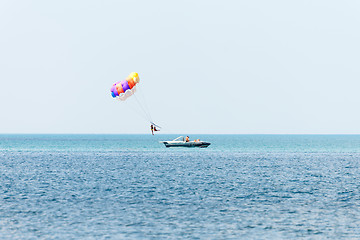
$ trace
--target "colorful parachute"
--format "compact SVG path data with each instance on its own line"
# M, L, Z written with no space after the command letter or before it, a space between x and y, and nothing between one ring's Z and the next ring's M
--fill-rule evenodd
M136 83L137 85L140 81L138 74L139 73L133 72L125 79L125 80L114 83L110 90L111 92L112 97L124 101L129 97L135 93L136 89Z

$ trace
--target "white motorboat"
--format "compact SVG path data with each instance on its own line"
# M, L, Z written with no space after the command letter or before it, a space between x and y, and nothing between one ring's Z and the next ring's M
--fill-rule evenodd
M198 140L192 141L190 141L186 142L184 137L182 136L181 136L171 141L160 141L160 143L165 143L163 144L167 147L197 147L204 148L208 147L211 143Z

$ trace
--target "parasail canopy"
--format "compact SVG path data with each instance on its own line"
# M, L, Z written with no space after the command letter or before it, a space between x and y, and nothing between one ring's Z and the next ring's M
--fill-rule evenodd
M129 74L129 75L125 80L114 83L110 90L111 92L112 97L124 101L129 97L133 95L134 94L136 90L136 86L140 81L138 73L134 72L133 72Z

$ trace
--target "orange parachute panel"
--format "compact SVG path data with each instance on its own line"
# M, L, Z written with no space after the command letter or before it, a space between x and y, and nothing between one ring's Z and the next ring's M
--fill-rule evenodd
M119 95L122 93L124 93L123 89L121 85L122 84L117 84L116 87L116 89Z
M127 81L130 88L132 89L135 85L136 84L133 79L128 79Z

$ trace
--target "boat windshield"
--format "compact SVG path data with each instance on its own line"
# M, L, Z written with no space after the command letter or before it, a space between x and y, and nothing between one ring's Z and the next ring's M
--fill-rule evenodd
M184 141L184 137L182 136L180 136L176 138L172 141Z

